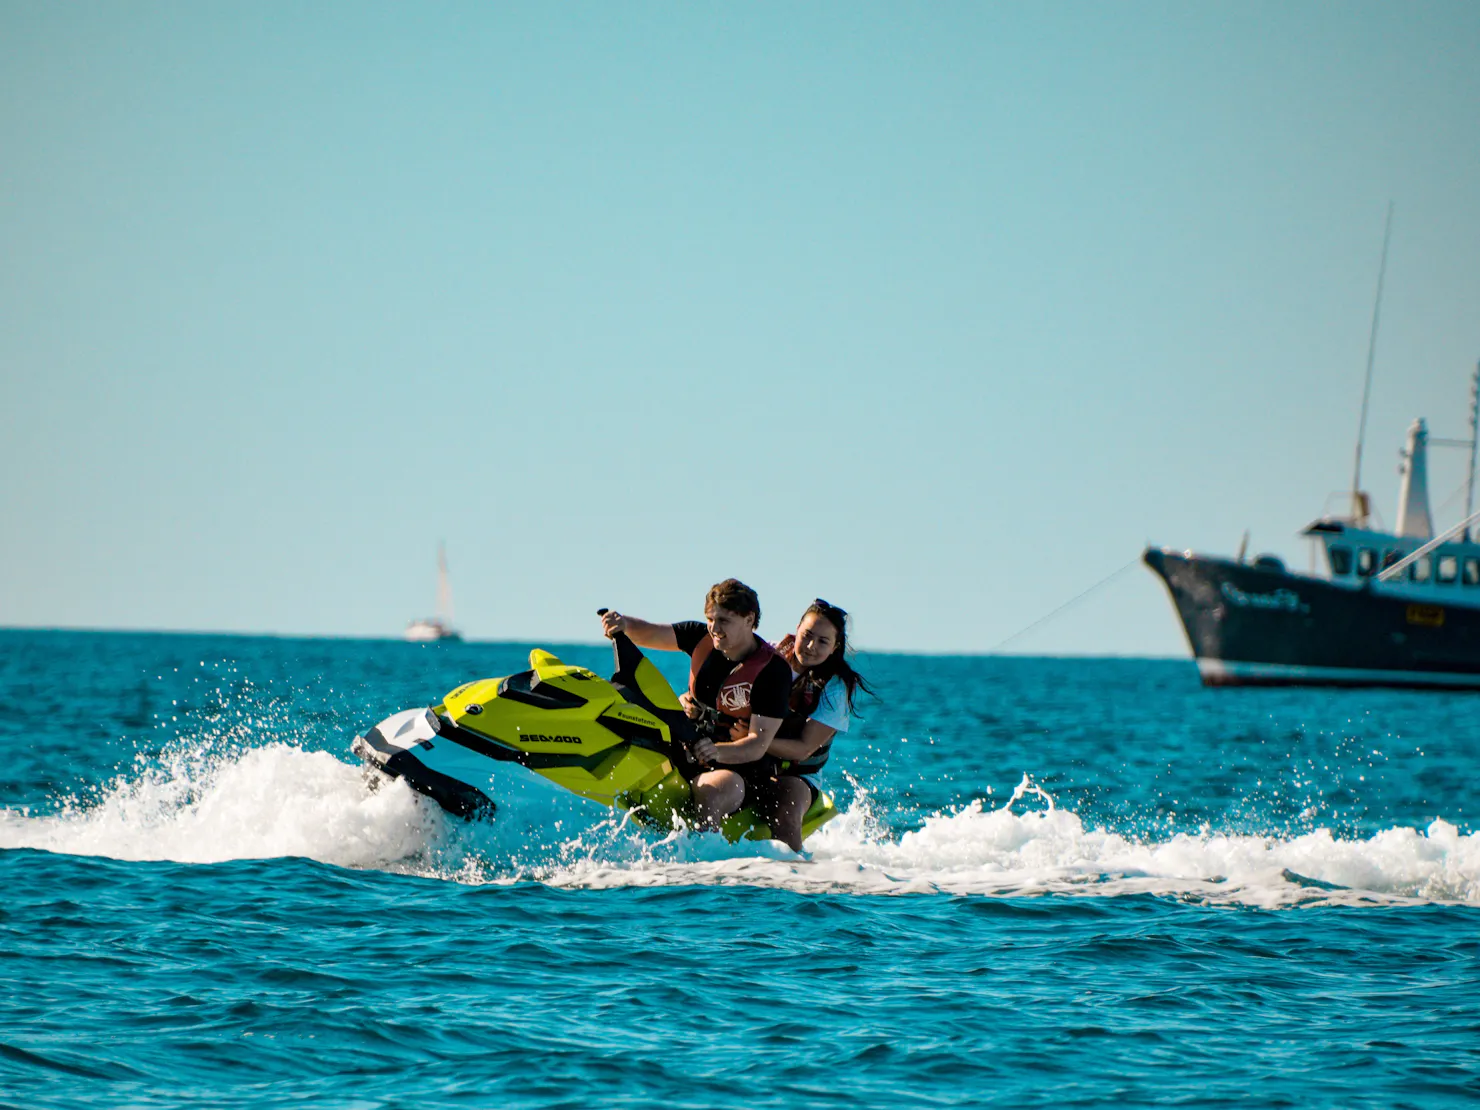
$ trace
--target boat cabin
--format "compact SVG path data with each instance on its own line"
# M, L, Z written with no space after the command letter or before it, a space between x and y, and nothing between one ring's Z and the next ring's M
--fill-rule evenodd
M1303 535L1321 542L1325 552L1327 572L1333 581L1360 584L1362 580L1376 577L1381 571L1395 566L1428 542L1428 537L1403 536L1354 526L1348 521L1327 518L1316 521L1306 528ZM1401 583L1419 586L1475 588L1473 600L1480 604L1480 543L1455 539L1413 559L1399 575L1383 581L1396 586Z
M1360 586L1367 582L1428 601L1480 606L1480 538L1472 531L1470 514L1460 525L1436 537L1428 500L1426 453L1429 440L1425 422L1417 419L1411 427L1404 453L1396 532L1387 532L1370 527L1366 494L1354 494L1352 517L1325 517L1309 525L1302 535L1321 543L1325 551L1327 572L1334 583ZM1463 444L1473 448L1473 440Z

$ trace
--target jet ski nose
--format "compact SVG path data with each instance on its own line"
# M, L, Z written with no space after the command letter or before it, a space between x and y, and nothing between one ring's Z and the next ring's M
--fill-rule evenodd
M387 718L353 741L350 749L369 765L387 776L401 778L416 791L434 800L444 809L458 816L492 815L496 807L488 795L467 781L466 770L457 764L457 745L435 744L444 724L431 708L403 710Z
M355 749L362 747L386 757L396 751L409 751L435 738L441 732L441 723L436 714L429 708L418 708L399 712L383 720L356 739Z

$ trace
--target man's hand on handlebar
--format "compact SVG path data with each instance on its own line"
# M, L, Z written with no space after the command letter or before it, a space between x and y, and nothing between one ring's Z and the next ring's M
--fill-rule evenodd
M601 614L603 633L607 638L613 638L619 633L627 633L627 618L622 614L614 610L607 610Z

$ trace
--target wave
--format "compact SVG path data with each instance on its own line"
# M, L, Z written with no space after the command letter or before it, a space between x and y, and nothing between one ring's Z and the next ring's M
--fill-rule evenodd
M359 769L322 752L309 752L287 743L275 742L234 754L185 751L105 786L93 800L67 798L53 814L34 815L28 810L0 809L0 848L32 848L55 852L129 860L168 860L190 863L297 856L350 867L373 867L423 852L440 836L441 816L401 783L387 783L383 789L371 789Z
M993 807L979 799L952 811L927 814L910 830L897 834L881 821L869 792L856 784L847 810L808 841L809 855L800 858L778 843L728 844L713 834L654 836L624 818L532 781L526 791L500 795L500 814L491 824L455 821L398 781L385 781L327 753L275 742L234 752L183 751L112 781L89 799L65 799L52 813L0 808L0 849L30 848L83 856L199 863L302 856L328 864L476 883L540 882L559 887L599 888L692 885L752 885L809 893L900 894L919 893L1011 897L1063 894L1094 896L1152 895L1213 904L1261 906L1480 903L1480 833L1464 834L1440 818L1423 828L1393 827L1365 839L1342 839L1323 827L1298 836L1225 834L1210 830L1153 840L1086 825L1025 777L1007 803Z

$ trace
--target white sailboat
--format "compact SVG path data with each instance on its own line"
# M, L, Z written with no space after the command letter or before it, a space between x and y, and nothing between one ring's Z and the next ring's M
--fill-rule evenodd
M438 554L437 613L435 617L409 621L403 635L404 640L412 642L460 641L463 637L453 626L452 596L445 555L445 544L439 543Z

